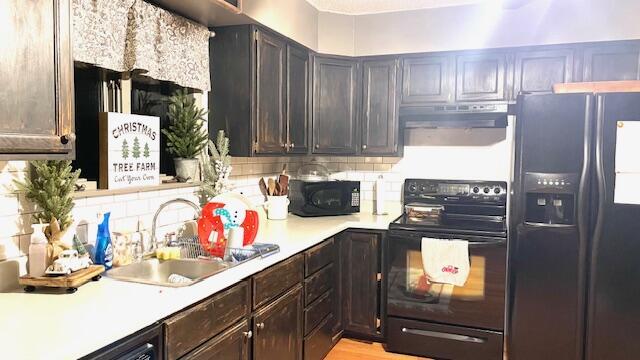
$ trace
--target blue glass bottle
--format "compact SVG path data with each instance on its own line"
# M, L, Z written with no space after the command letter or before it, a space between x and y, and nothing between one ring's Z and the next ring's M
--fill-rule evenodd
M96 245L95 256L96 264L100 264L104 266L108 270L112 268L113 262L113 249L110 237L109 224L110 212L108 212L103 215L103 221L98 226L97 238Z

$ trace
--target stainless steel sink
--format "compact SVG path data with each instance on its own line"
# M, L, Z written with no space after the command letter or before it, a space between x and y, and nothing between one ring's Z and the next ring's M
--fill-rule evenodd
M107 276L118 280L172 287L181 287L188 286L227 269L231 266L223 261L192 259L183 259L161 260L153 258L140 262L112 269L107 272ZM171 282L168 278L174 274L189 279L192 281L178 282Z

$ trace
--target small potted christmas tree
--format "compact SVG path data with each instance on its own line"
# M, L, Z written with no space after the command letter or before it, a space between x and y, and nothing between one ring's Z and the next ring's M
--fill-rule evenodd
M168 115L170 122L169 129L162 129L162 133L167 137L167 151L173 155L176 171L176 178L181 182L194 182L198 166L198 160L196 158L207 144L208 134L203 125L205 121L206 110L198 108L195 104L195 99L188 94L186 90L178 90L170 97L169 102Z
M81 170L72 171L71 161L48 160L50 161L31 161L32 168L31 177L22 182L16 182L17 188L24 193L27 199L34 203L36 211L32 217L34 224L47 224L51 223L45 232L49 241L48 250L50 263L56 258L58 253L72 245L72 241L64 241L62 237L72 239L73 233L64 234L69 230L73 231L72 226L73 221L71 213L74 205L72 195Z

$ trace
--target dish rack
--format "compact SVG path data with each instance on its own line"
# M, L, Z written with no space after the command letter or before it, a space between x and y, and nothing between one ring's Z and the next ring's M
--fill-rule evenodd
M180 254L182 259L199 259L223 261L235 264L239 264L253 259L259 257L263 257L263 251L253 248L226 248L223 258L213 256L203 248L198 237L197 236L180 238L168 244L171 246L180 247Z
M226 248L223 257L214 256L204 248L196 234L195 236L183 236L172 240L166 241L163 245L180 248L180 257L183 259L201 259L215 261L223 261L231 266L237 265L259 257L263 258L279 252L279 246L274 244L254 244L250 247L242 248ZM200 216L201 212L200 208L194 203L186 199L179 198L165 202L160 205L154 216L152 226L152 248L154 251L157 247L158 241L156 237L157 231L157 220L160 213L163 209L172 204L179 203L186 204L193 208L196 214L196 218Z

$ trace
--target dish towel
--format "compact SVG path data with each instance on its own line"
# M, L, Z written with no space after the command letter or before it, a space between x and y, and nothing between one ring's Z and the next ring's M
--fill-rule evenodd
M431 282L438 283L451 284L457 286L464 286L470 271L470 265L468 247L468 242L463 240L453 240L430 238L422 238L421 250L423 265L426 277Z

